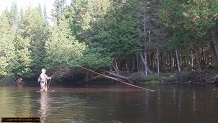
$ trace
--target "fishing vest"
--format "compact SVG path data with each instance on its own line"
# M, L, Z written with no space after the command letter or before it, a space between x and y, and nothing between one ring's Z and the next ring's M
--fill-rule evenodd
M41 79L41 73L40 76L38 78L38 82L39 82L43 83L47 81L47 75L45 73L44 77L45 76L44 80L42 77Z

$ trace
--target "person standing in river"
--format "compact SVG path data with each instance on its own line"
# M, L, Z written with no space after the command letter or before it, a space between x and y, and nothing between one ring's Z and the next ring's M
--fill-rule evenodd
M52 78L50 76L49 78L46 74L46 70L44 69L41 70L42 74L41 72L40 76L38 80L40 83L41 88L40 91L47 91L47 80Z

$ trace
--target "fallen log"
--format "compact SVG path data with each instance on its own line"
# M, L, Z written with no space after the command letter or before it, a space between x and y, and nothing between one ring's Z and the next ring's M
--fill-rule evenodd
M124 76L113 72L108 71L104 71L107 73L114 76L128 81L132 83L135 83L131 80L130 79L131 77Z

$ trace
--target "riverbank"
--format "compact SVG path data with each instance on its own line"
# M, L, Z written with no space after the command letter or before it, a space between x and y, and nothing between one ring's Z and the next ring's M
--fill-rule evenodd
M146 76L144 72L140 72L134 73L130 75L131 80L130 81L126 80L122 80L132 84L158 84L207 84L211 83L214 84L218 83L218 81L216 77L217 73L214 71L184 71L179 74L180 73L167 73L155 74L147 76ZM89 76L89 80L85 80L84 76L86 75L78 74L81 76L79 76L76 74L78 76L74 77L69 77L74 79L72 79L66 78L70 76L68 74L65 78L63 75L62 79L55 79L55 77L52 81L55 83L60 83L65 84L71 83L77 85L81 85L89 83L93 84L97 84L99 83L104 84L108 85L107 84L112 85L117 83L119 82L110 78L107 78L103 76L97 75L99 76ZM16 83L17 78L14 76L8 76L0 78L0 84L7 84ZM32 81L29 80L31 79L25 79L24 77L23 82L24 82L28 83L33 82L37 83L37 79L35 79L31 78Z
M152 75L145 77L147 76L141 76L141 80L143 83L150 84L212 84L210 83L215 84L218 82L217 79L217 73L214 71L184 71L180 73L163 73L159 75L157 74Z

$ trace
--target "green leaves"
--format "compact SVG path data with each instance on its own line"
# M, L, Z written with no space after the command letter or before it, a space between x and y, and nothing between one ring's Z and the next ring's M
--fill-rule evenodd
M55 68L62 67L71 67L79 64L79 61L80 59L83 55L83 51L84 51L86 47L84 43L80 43L70 34L70 30L69 26L64 17L63 16L58 26L54 26L52 29L51 34L47 42L46 43L46 62L48 63L47 66L50 67L57 67Z
M175 47L181 46L190 47L195 47L201 45L205 45L205 39L209 37L211 32L211 28L212 28L218 24L217 22L218 4L215 0L207 1L204 2L200 0L196 0L196 1L189 0L186 2L170 0L166 2L166 4L162 6L162 10L160 13L160 17L165 26L173 32L171 38L171 43L175 43Z
M1 14L0 19L0 75L6 75L10 74L10 70L8 68L12 63L13 58L14 60L15 55L14 38L14 37L11 30L10 31L10 27L9 20L5 11Z
M104 49L106 49L105 52L106 52L115 58L116 57L120 57L120 56L124 58L136 53L136 52L138 48L138 39L139 35L138 30L138 22L137 24L135 13L136 15L136 11L131 5L127 4L117 4L119 5L113 4L116 6L113 6L109 9L110 13L109 12L100 20L96 22L96 26L93 26L93 32L95 32L94 36L91 40L91 42L98 42L100 46Z
M111 56L105 53L105 49L101 48L103 47L99 47L93 48L95 47L87 47L81 60L81 64L79 65L90 67L88 68L96 69L102 67L104 67L111 66L113 59Z

